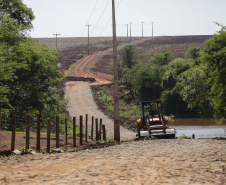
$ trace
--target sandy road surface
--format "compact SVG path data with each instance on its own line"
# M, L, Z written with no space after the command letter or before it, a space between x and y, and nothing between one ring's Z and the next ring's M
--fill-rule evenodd
M181 185L186 184L199 185L201 184L222 185L226 184L226 142L217 140L175 140L152 140L126 143L102 149L81 151L74 153L67 153L58 155L54 154L38 156L25 156L9 159L0 159L0 184L89 184L150 184L154 185L163 184Z
M102 56L110 53L112 49L108 49L108 50L97 52L84 58L80 60L77 64L71 71L70 76L83 77L92 77L96 79L96 83L78 82L68 82L66 85L66 96L69 100L68 109L70 113L71 117L76 117L77 121L80 115L86 116L84 115L89 113L89 129L91 125L91 115L99 119L103 119L103 124L106 126L107 136L113 138L114 134L114 124L113 120L109 118L100 111L98 109L95 103L91 92L90 85L98 85L107 84L111 83L109 75L105 74L97 74L99 75L91 74L88 67L94 65ZM126 140L135 138L136 133L130 131L123 127L120 127L121 140Z
M80 115L86 116L85 115L85 114L89 114L89 119L88 124L89 122L89 129L91 125L91 116L95 116L94 117L99 119L103 119L103 124L106 126L107 136L113 138L114 135L113 120L109 118L100 111L98 109L93 99L92 92L91 94L90 84L85 82L68 82L66 88L67 88L66 93L67 91L66 96L69 100L68 109L72 117L76 117L77 121L78 121ZM133 139L135 136L137 134L128 130L123 127L120 128L121 136L121 140Z

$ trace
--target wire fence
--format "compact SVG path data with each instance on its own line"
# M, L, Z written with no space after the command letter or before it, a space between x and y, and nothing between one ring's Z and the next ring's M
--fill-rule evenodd
M5 114L0 113L0 153L8 151L11 152L15 150L15 149L25 151L31 149L35 150L38 152L46 152L50 153L51 149L58 148L73 148L79 146L85 145L88 143L93 143L101 140L106 141L106 132L105 125L102 124L102 119L94 118L94 116L89 118L87 113L83 120L83 116L73 117L71 121L66 118L64 118L57 116L55 120L48 118L42 121L39 113L36 117L31 117L30 115L26 115L24 119L20 118L19 116L13 115L10 117Z

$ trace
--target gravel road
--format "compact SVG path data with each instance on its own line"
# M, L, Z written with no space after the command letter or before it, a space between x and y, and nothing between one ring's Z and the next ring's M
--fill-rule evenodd
M67 82L66 87L66 97L69 100L68 109L70 113L71 117L76 117L77 123L79 123L79 116L82 115L85 117L85 114L89 114L89 118L88 125L90 129L91 127L91 116L95 116L94 117L99 119L103 119L103 124L105 125L107 133L107 137L109 137L113 138L114 134L114 124L113 120L109 118L100 111L99 112L98 108L93 99L92 93L90 88L89 83L83 82ZM126 140L135 138L136 135L137 134L121 126L120 129L121 140Z
M226 184L226 141L206 139L200 140L193 140L189 139L185 140L174 139L172 140L156 140L129 142L122 143L122 144L102 149L81 151L74 153L55 154L34 156L25 156L8 159L0 159L0 184L79 184L132 184L150 184L154 185L163 184L178 184L182 185L187 184L199 185L201 184L222 185Z

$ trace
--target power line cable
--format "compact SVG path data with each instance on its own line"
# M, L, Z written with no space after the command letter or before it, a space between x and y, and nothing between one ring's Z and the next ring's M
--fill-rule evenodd
M110 0L107 2L107 4L104 9L102 13L95 26L94 27L94 28L91 33L91 36L93 32L100 21L102 17L108 6L110 2Z
M87 24L88 24L95 10L99 0L97 0L91 14L88 20ZM83 30L81 36L80 34L80 39L85 31L86 27L86 26L85 26Z
M102 31L101 32L99 36L100 37L107 27L110 22L112 18L112 15L109 20ZM119 4L117 5L116 10L118 9L119 5L120 5L122 0L120 0Z
M87 24L89 24L89 22L93 14L99 0L97 0L95 5L89 18Z

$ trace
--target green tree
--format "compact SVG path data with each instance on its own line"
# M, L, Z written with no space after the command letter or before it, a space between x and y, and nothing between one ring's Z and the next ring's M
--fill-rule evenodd
M214 111L213 107L211 103L211 98L209 95L209 91L210 93L211 86L206 83L207 79L206 73L205 72L206 68L205 64L200 66L195 66L186 71L179 76L178 83L182 88L180 92L180 95L182 95L183 100L187 102L188 104L188 108L191 109L196 109L197 113L202 117L213 117L214 113Z
M138 63L137 57L138 55L138 48L134 45L127 45L123 47L122 47L120 51L120 59L122 63L122 67L125 68L131 69L132 67Z
M161 66L166 65L170 62L171 62L174 57L175 56L171 53L173 52L167 52L163 53L158 53L153 55L148 62L151 64L156 64Z
M35 17L31 9L26 6L22 1L23 0L0 0L0 14L6 13L9 17L15 20L16 20L19 25L24 25L22 26L26 29L28 29L32 28L32 19L33 21Z
M210 39L204 43L204 54L202 58L203 63L207 65L206 71L207 77L207 83L211 86L210 95L214 104L215 114L218 117L222 117L226 118L226 34L225 27L222 27L222 29Z
M185 58L188 59L196 59L200 57L201 53L201 49L198 47L193 46L195 47L190 47L185 54Z
M63 76L57 69L56 60L58 53L56 50L50 49L45 46L41 45L36 41L26 36L27 35L26 31L31 28L31 21L34 19L32 11L23 4L21 0L7 1L5 0L0 3L0 64L0 111L2 111L9 120L12 113L16 113L19 119L24 119L24 115L28 113L34 116L38 112L42 113L43 120L48 116L55 120L55 116L61 116L68 113L66 107L67 102L65 100L61 100L57 90L57 84ZM7 129L11 129L10 122L8 119L9 122L2 126ZM23 123L20 128L24 127Z
M168 64L165 69L165 72L162 78L162 88L161 99L163 102L167 113L170 114L182 114L187 112L187 104L183 99L183 98L180 93L182 89L183 85L178 83L178 79L181 74L193 66L194 63L193 60L186 60L178 58Z

